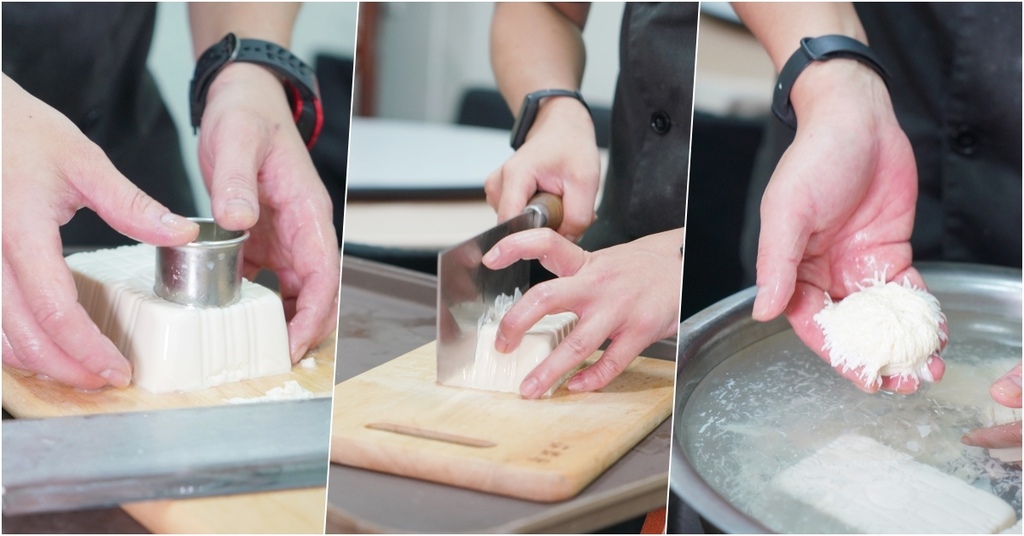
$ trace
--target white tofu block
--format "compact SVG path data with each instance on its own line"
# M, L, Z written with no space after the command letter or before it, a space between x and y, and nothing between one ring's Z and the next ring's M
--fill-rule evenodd
M156 254L153 246L141 244L72 255L66 258L78 289L79 301L99 328L131 362L134 370L133 382L142 389L154 393L197 390L237 381L287 372L291 369L283 307L280 299L273 291L243 279L240 300L228 307L198 308L176 304L158 297L153 290L155 275Z
M545 316L526 333L520 345L513 352L503 353L496 350L494 344L500 317L481 325L478 330L475 360L472 366L463 371L463 375L446 383L454 386L514 393L519 393L519 388L528 373L544 360L575 326L579 318L573 313L567 312ZM554 384L544 396L550 396L559 385L568 379L571 372Z
M784 493L857 530L869 533L997 533L1013 525L1017 521L1014 509L1000 498L972 486L931 466L916 461L910 456L863 436L843 435L805 459L777 474L770 483L767 493Z

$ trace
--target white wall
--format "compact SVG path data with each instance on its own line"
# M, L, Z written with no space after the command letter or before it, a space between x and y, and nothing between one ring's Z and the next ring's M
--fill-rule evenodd
M197 198L200 215L209 216L209 199L203 186L196 153L197 140L191 130L187 94L194 66L187 14L187 4L179 2L160 2L158 6L156 28L148 63L178 128L186 164ZM311 2L302 6L293 34L292 51L311 66L317 52L328 52L336 55L352 57L355 45L356 2Z
M378 115L384 117L449 123L456 118L458 101L464 89L474 86L495 87L489 60L489 32L493 3L487 2L467 3L390 3L382 5L378 41ZM593 3L584 34L587 51L587 65L581 91L590 104L610 106L617 74L619 30L623 6L622 2Z

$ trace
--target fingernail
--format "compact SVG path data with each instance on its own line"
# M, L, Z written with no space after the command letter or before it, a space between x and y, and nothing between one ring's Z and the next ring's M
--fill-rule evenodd
M160 219L161 222L164 226L177 232L193 231L197 228L198 224L186 218L169 212L162 215Z
M490 264L497 260L500 255L500 249L498 246L494 246L480 259L485 265Z
M101 372L99 375L108 381L108 383L116 387L127 387L131 381L130 377L120 370L114 369L108 369Z
M503 353L508 353L509 349L509 344L507 339L503 333L500 330L496 332L495 339L495 348L499 351Z
M233 198L227 200L224 205L223 213L225 218L246 221L254 219L255 213L254 207L247 200L240 198Z
M291 354L292 356L291 361L295 363L302 359L308 351L308 345L300 345L299 347L293 350Z
M1009 375L1001 378L995 382L995 389L999 391L1008 398L1014 398L1019 399L1022 395L1021 376Z
M755 319L761 318L767 314L770 303L767 289L764 287L758 287L753 307L753 315Z
M577 374L572 377L569 381L566 387L571 391L586 391L586 384L585 380L581 375Z
M535 377L530 377L525 380L521 386L520 391L522 395L528 398L533 398L539 393L537 393L539 386L539 382Z
M962 444L969 446L977 446L974 442L972 438L971 439L970 434L966 434L961 437L961 440Z

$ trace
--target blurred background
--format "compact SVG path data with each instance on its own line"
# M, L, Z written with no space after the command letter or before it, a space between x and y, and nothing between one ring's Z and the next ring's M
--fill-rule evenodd
M361 3L357 51L345 242L345 253L433 274L438 251L462 241L498 223L494 213L486 203L483 188L486 177L512 155L508 137L514 118L496 88L489 58L489 32L494 3L427 3ZM599 141L607 145L610 108L617 74L619 26L623 2L594 3L583 35L587 48L587 64L581 90L596 117Z

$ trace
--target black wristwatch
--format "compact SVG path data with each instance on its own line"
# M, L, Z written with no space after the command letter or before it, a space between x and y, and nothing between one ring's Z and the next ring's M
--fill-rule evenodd
M314 71L288 50L271 42L255 39L241 39L229 32L223 39L206 50L198 59L190 88L191 121L193 129L198 129L206 103L206 96L210 86L217 75L230 62L243 62L254 63L268 68L282 78L285 89L296 125L307 147L312 148L322 128L323 116L317 81Z
M841 35L826 35L814 38L806 37L801 39L799 48L787 61L781 70L774 90L772 112L784 123L794 129L798 128L796 118L790 98L792 87L800 73L813 61L825 61L836 58L845 58L857 60L867 65L876 71L887 85L889 84L889 75L879 59L868 46L855 39Z
M526 136L532 126L537 114L541 100L548 97L565 96L574 98L583 104L589 114L590 110L583 98L581 94L577 91L562 89L546 89L533 92L526 95L524 99L519 113L515 120L511 135L510 143L513 149L517 150L525 141Z

